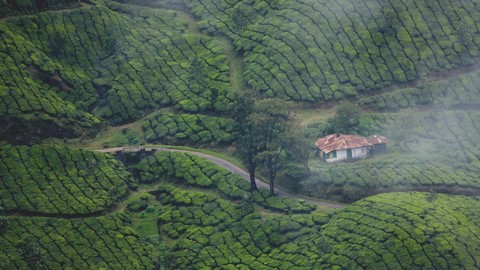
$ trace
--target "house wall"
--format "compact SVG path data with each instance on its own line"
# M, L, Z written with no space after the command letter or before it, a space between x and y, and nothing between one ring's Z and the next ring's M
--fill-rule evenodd
M356 148L352 149L352 158L365 158L369 156L369 151L368 147L359 147L361 148Z
M371 155L372 153L372 155L377 154L382 154L386 153L386 144L384 143L380 143L382 144L375 144L373 147Z
M331 158L324 160L327 162L334 162L347 159L347 151L345 150L336 150L336 158Z
M369 156L369 148L367 147L359 147L361 148L357 148L351 149L352 153L352 159L361 158L365 158ZM343 160L347 160L347 150L336 150L336 158L332 158L324 159L326 163L327 162L330 163L330 162L334 162Z

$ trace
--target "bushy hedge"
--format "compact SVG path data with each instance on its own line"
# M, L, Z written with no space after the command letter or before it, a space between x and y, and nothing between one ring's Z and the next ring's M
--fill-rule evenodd
M196 143L222 143L232 141L233 120L228 118L208 116L195 114L177 114L163 113L159 112L147 118L143 123L142 128L145 134L145 140L148 142L165 142L181 140L182 141L188 141Z
M419 1L409 0L380 2L371 0L355 1L350 0L332 1L303 0L299 1L274 1L246 0L234 2L212 0L190 1L184 0L184 4L199 18L202 29L211 33L222 32L232 39L238 51L243 53L245 62L244 77L249 86L266 95L306 101L324 101L349 97L395 84L413 81L429 74L471 64L479 57L480 39L479 35L480 9L474 1L438 3L425 0Z
M125 169L121 163L109 155L54 145L36 145L32 147L7 145L0 148L0 190L1 204L6 212L37 212L45 214L85 214L105 210L124 197L127 191L127 183L135 180Z
M8 217L8 227L5 233L0 234L0 269L141 269L154 269L155 265L154 250L153 246L141 240L139 235L132 228L128 216L123 214L103 217L79 219L64 219L33 217Z
M478 244L480 232L478 210L480 201L476 198L443 195L433 196L427 193L391 193L371 197L358 202L346 208L331 219L322 232L322 238L325 242L325 253L317 263L321 269L344 268L387 269L452 269L456 268L471 269L477 268L480 261Z

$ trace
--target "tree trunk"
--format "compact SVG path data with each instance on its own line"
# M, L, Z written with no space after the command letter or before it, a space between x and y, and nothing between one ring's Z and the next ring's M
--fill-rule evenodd
M251 191L258 190L256 183L255 176L256 165L252 158L251 160L250 158L248 168L250 179L250 189Z
M270 195L273 196L275 195L274 185L275 175L273 169L272 164L268 164L269 176L269 185ZM267 163L269 163L268 161Z

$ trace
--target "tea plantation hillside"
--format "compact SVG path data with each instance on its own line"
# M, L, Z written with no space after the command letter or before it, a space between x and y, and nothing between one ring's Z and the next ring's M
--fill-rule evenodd
M189 112L224 111L230 108L233 96L229 80L229 72L223 45L217 40L188 30L188 16L170 10L142 8L121 5L114 2L107 5L99 2L63 12L44 12L34 16L13 17L0 21L1 36L0 51L2 61L1 84L1 121L9 124L2 128L2 137L14 142L32 142L32 133L40 138L57 137L75 137L90 131L100 123L100 117L115 124L133 121L156 108L170 106Z
M6 269L458 269L480 269L480 54L480 2L475 0L389 0L385 1L367 0L235 0L116 0L4 0L0 2L0 269ZM358 111L358 125L348 132L366 135L381 134L388 138L387 153L348 163L326 163L314 154L314 140L332 131L337 104L346 104ZM278 140L263 144L255 142L274 135L243 122L267 123L270 118L259 112L271 97L288 100L296 117L286 111L283 116L299 134L280 134ZM279 195L272 197L267 189L251 190L250 182L238 174L241 154L256 157L246 162L257 166L256 176L262 178L275 166L276 183L300 192L278 189ZM218 151L213 162L185 146ZM131 146L116 156L100 152L116 151L129 144L157 150L135 152ZM238 136L259 129L258 137L240 141ZM310 144L290 143L305 134ZM250 143L254 151L241 151L242 143ZM119 146L115 149L86 150Z
M89 214L105 210L123 198L127 192L127 184L133 184L134 180L130 173L126 171L122 164L110 156L83 150L67 148L56 145L36 145L31 147L6 145L0 148L0 208L9 213L19 213L66 214Z
M299 1L216 1L210 0L192 1L184 0L184 4L197 16L201 18L201 28L211 33L219 32L228 35L234 42L238 51L244 55L244 78L246 83L255 90L267 95L306 101L325 101L355 96L401 83L412 82L477 62L479 57L480 39L479 31L480 7L478 1L419 1L407 0L378 1L374 0L354 1L305 0Z
M69 214L46 217L34 211L25 216L21 213L11 214L7 211L2 215L0 230L0 269L59 268L156 269L186 269L213 268L236 269L331 269L337 267L352 269L364 268L369 269L453 269L457 268L474 269L480 262L479 253L480 217L477 210L480 205L478 198L428 193L389 193L366 198L335 212L321 213L301 201L278 197L264 197L263 192L251 193L246 190L248 182L205 160L188 154L160 152L130 167L141 184L114 212L90 217L76 217ZM43 199L45 204L55 205L55 197ZM67 186L75 181L66 177L63 181Z

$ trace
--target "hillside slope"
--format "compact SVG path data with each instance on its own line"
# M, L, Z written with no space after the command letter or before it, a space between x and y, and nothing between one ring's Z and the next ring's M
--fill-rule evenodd
M466 65L478 62L480 43L479 27L480 7L476 1L446 1L440 2L403 0L399 1L352 1L348 0L336 1L325 0L319 1L304 0L292 2L286 1L214 1L210 0L190 1L182 1L194 14L202 19L201 24L205 30L213 33L220 32L229 36L244 56L245 65L244 78L250 87L267 95L307 101L325 101L353 96L395 84L410 82Z

